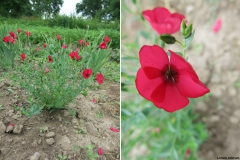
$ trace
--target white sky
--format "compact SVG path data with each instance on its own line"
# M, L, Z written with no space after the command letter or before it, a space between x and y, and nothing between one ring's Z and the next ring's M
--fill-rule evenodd
M76 4L82 1L80 0L64 0L64 2L61 9L60 10L60 14L64 14L69 15L72 13L76 14L74 13L76 13L75 8Z

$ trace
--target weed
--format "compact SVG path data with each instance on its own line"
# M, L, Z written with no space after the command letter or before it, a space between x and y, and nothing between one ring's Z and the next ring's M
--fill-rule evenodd
M4 110L4 108L2 106L4 105L0 105L0 110Z
M79 151L80 149L77 145L73 145L74 152L75 151Z
M40 127L40 128L39 132L42 133L46 127L45 125L44 127Z
M98 118L102 118L103 116L103 114L99 111L98 110L97 116Z
M66 160L67 158L67 156L64 156L60 154L58 154L58 158L55 160Z
M86 130L79 128L78 128L76 132L78 134L80 134L84 137L86 134Z
M97 160L95 159L99 156L98 155L97 153L93 153L93 151L94 145L90 145L86 146L87 151L87 155L88 159L93 160Z

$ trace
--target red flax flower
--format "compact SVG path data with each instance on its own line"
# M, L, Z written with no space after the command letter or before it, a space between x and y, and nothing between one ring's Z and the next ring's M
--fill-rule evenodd
M106 42L102 42L99 46L100 49L106 49L107 47Z
M46 48L47 46L46 42L45 44L44 42L43 47Z
M69 46L63 44L62 47L64 49L65 49Z
M102 84L104 79L104 76L100 73L96 75L96 79L99 84Z
M18 34L22 31L19 29L17 29Z
M26 36L29 37L31 34L31 32L27 31L25 31Z
M60 35L56 35L58 41L59 39L60 41L61 37Z
M172 34L178 32L180 29L180 25L182 20L185 18L184 15L178 14L180 13L175 13L171 14L169 10L165 8L161 7L157 7L152 10L147 10L142 12L143 17L149 22L153 29L159 33L160 34Z
M88 79L91 75L92 73L92 69L85 69L82 73L82 77L83 75L84 79Z
M103 151L102 148L99 148L98 151L98 155L103 155Z
M110 43L110 38L107 36L104 37L104 42L108 43L109 41Z
M81 59L81 58L78 54L78 52L73 51L68 55L72 58L70 59L76 59L77 61Z
M26 56L27 55L23 53L19 56L22 58L19 59L23 61L24 59L25 61Z
M110 131L111 130L114 132L119 132L119 130L113 127L110 127Z
M12 38L16 39L17 38L16 34L12 31L9 32L9 33L12 37Z
M53 60L51 56L48 56L48 60L49 62L53 62Z
M141 49L139 53L141 67L138 71L136 78L136 87L140 95L152 102L153 102L156 107L162 108L168 112L173 112L182 108L186 106L189 102L188 98L196 98L202 96L210 91L199 79L196 73L190 64L183 58L179 55L174 52L169 50L171 54L169 58L166 53L163 49L156 45L150 46L145 45Z

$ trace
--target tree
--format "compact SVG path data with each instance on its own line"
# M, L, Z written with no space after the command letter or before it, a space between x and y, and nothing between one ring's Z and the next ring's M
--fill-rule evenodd
M31 4L29 0L10 0L12 1L6 0L1 0L0 3L0 14L1 16L10 17L16 18L21 16L24 15L31 15Z
M44 15L45 17L49 17L58 13L59 13L61 7L63 3L63 0L0 0L0 14L1 16L17 18L23 15L30 16L32 15L40 17Z
M35 17L36 16L41 16L50 17L52 15L57 15L55 14L59 13L61 7L63 3L63 0L31 0L32 2L33 9Z
M116 19L120 19L120 0L82 0L82 2L76 4L76 12L78 13L82 13L82 15L88 18L97 18L101 20L103 19L110 20Z

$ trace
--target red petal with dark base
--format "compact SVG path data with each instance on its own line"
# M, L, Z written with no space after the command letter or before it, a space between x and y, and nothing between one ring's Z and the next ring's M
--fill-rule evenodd
M146 67L144 66L152 67L160 69L162 69L164 65L165 65L169 63L168 57L166 53L163 49L156 45L150 46L144 45L140 50L139 54L141 67Z
M156 87L162 83L162 79L161 77L154 79L151 80L147 78L142 68L140 68L137 73L136 80L136 87L140 95L147 99L151 101L151 97L152 93Z
M165 98L163 102L161 103L152 102L157 106L155 107L162 108L166 111L169 112L173 112L182 108L186 106L187 104L188 106L189 101L188 99L180 94L178 90L175 86L172 86L168 85L166 89Z

